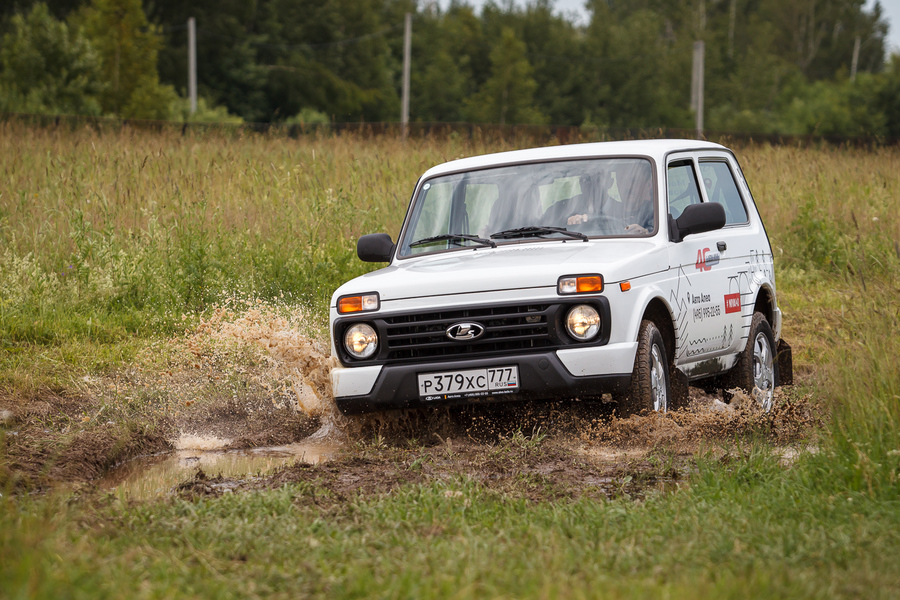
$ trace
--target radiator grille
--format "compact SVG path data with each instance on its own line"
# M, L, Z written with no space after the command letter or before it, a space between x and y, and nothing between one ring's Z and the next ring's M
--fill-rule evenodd
M550 325L552 304L524 304L511 306L454 309L406 315L396 315L385 318L388 361L401 361L440 357L466 357L508 352L547 349L558 344L551 338ZM449 339L446 334L448 327L461 322L471 322L481 324L485 329L484 334L474 340L458 341Z

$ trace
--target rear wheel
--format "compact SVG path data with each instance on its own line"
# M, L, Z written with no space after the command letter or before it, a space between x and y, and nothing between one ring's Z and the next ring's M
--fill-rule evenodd
M746 347L740 354L731 372L730 385L744 390L767 412L771 410L774 402L774 392L776 376L774 336L770 325L761 312L756 312L753 317Z
M624 414L634 414L645 410L650 411L666 412L669 406L669 400L671 393L669 379L669 365L663 336L653 321L644 320L641 324L630 389L628 397L624 399Z

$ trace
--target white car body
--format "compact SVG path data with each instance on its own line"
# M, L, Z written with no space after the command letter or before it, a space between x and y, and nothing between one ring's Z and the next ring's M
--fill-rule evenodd
M390 250L390 265L345 283L333 294L330 311L333 355L342 363L332 371L332 388L339 407L346 413L454 403L569 397L627 393L635 362L641 323L650 317L658 321L670 352L669 366L688 382L723 374L734 366L748 342L748 334L755 311L765 314L777 344L781 336L782 314L777 304L772 250L748 185L732 152L719 144L688 140L653 140L569 145L508 152L452 161L429 169L418 181L400 237L407 236L416 203L430 184L441 177L502 167L624 157L649 161L652 171L655 220L651 234L634 237L618 235L588 238L551 237L499 240L495 248L477 245L402 255L400 242ZM492 307L555 306L547 315L547 329L558 329L550 337L563 342L504 350L501 342L482 352L455 354L454 340L431 341L450 354L411 356L392 361L385 352L385 334L392 318L411 314L450 322L473 323L476 329L491 321L486 312ZM702 203L710 202L708 170L728 167L746 211L746 221L674 239L668 215L674 169L701 175L705 185L698 185ZM481 369L517 365L516 392L508 395L482 389L478 394L422 394L422 373L460 373L470 377ZM602 335L586 345L566 338L561 313L578 302L590 302L601 313ZM367 322L379 333L378 348L371 359L354 359L348 352L342 339L350 323ZM559 294L559 277L594 273L602 276L602 292L568 296ZM377 295L377 310L340 314L338 299L367 294Z

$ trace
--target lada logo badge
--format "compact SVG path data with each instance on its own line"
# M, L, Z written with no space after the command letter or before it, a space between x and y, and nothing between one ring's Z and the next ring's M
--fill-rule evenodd
M482 336L485 330L483 326L477 323L461 322L450 326L446 331L446 335L450 340L461 341L473 340Z

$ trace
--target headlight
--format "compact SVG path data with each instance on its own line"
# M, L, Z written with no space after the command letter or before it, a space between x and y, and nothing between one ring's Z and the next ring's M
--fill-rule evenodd
M378 343L378 337L374 328L367 324L363 323L353 324L345 333L344 338L344 345L347 351L354 357L360 359L365 359L370 357L375 353Z
M578 305L569 310L566 319L566 328L569 334L574 338L580 341L587 341L595 337L600 332L600 316L596 309L588 305Z

